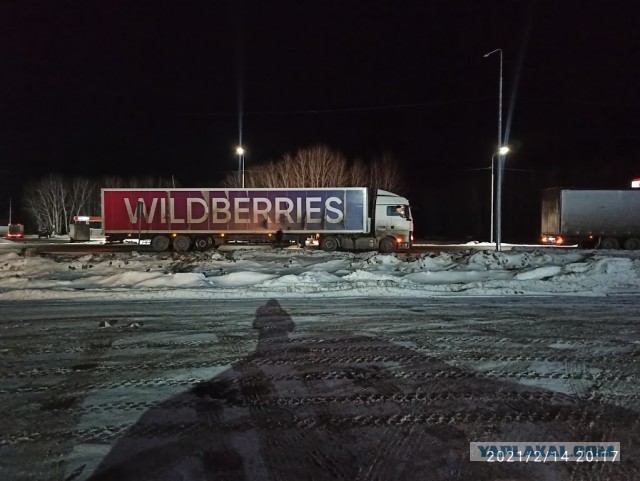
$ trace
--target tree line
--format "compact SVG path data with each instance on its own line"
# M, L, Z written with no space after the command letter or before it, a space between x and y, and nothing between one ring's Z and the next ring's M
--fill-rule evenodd
M324 145L318 145L312 147L300 149L293 154L286 154L280 159L253 167L245 172L245 187L258 188L317 187L367 187L373 189L382 189L395 192L401 192L403 187L402 175L397 161L389 154L384 154L367 162L360 159L349 162L343 154ZM240 173L234 172L226 177L221 184L225 187L241 187Z
M368 162L358 159L350 163L343 154L324 145L300 149L293 154L286 154L280 159L256 166L245 172L245 188L325 187L365 187L402 193L402 176L397 162L387 153ZM100 188L166 188L175 186L173 179L154 177L135 178L103 177L95 179L84 177L69 178L53 174L26 185L24 193L24 205L31 220L37 227L59 235L67 233L69 224L75 215L101 215ZM217 187L228 188L237 188L241 186L240 173L234 172L221 181Z
M101 212L101 206L100 189L105 188L141 188L172 187L172 179L148 177L140 178L100 177L102 178L74 177L70 178L55 174L51 174L43 178L31 182L26 185L24 191L24 206L30 219L37 228L59 235L66 234L73 217L78 215L89 216L99 216Z

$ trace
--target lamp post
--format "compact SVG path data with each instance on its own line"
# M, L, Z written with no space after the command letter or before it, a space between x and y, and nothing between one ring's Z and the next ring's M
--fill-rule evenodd
M495 186L494 163L495 157L499 153L493 153L491 160L491 200L490 223L490 243L494 243L494 223L495 205L494 207L495 196L494 192Z
M502 151L502 106L503 72L503 53L502 49L496 49L485 54L484 59L497 52L500 54L499 73L499 94L498 117L498 148ZM495 183L494 176L494 156L500 152L498 152L492 156L491 175L491 215L490 238L490 242L494 243L494 187Z
M245 178L244 157L245 151L243 147L239 145L236 149L236 153L238 156L238 165L239 175L241 179L241 186L244 190L245 184Z
M495 156L498 155L498 167L497 182L495 198L495 212L496 226L495 230L496 236L496 251L501 251L501 229L502 223L501 221L502 189L505 155L511 150L506 146L501 146L498 152L494 153L492 157L492 205L491 228L493 234L493 229L494 207L493 203L494 199L493 188L493 168Z

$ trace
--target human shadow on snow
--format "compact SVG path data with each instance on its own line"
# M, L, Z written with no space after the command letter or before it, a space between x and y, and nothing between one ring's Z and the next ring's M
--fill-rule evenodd
M89 479L93 481L188 480L405 480L485 480L638 479L638 415L620 407L610 406L540 389L483 377L392 343L371 337L328 332L311 337L293 337L294 321L274 298L258 308L252 325L260 334L255 352L219 375L149 409L113 447ZM469 461L469 441L527 441L534 442L621 441L622 463L485 463Z

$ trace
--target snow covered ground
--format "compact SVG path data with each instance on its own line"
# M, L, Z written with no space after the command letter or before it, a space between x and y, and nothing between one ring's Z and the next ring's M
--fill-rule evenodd
M0 243L0 479L63 481L205 479L497 480L640 479L640 393L637 380L640 375L640 252L519 247L500 253L463 246L461 251L402 255L327 253L318 250L246 248L186 254L139 252L34 255L21 244ZM469 462L470 441L587 442L620 442L622 463L489 464Z
M586 295L595 296L640 293L640 251L603 251L517 247L500 253L470 248L460 252L425 253L418 255L384 255L376 253L328 253L317 250L291 248L285 249L245 248L186 254L141 252L89 254L83 256L58 254L30 257L22 245L4 242L0 246L0 300L53 299L106 297L110 299L221 298L285 298L314 296L327 297L399 297L538 295Z
M640 480L640 396L637 380L640 373L639 302L637 296L595 297L510 297L468 298L385 298L230 300L72 301L0 302L0 480L93 481L133 481L234 479L241 480L478 480ZM470 441L562 444L567 442L620 443L622 463L470 463Z

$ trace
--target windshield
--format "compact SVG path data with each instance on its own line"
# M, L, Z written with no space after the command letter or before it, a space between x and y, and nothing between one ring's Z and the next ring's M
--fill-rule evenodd
M409 205L406 205L405 208L405 216L407 220L412 221L412 216L411 209Z

